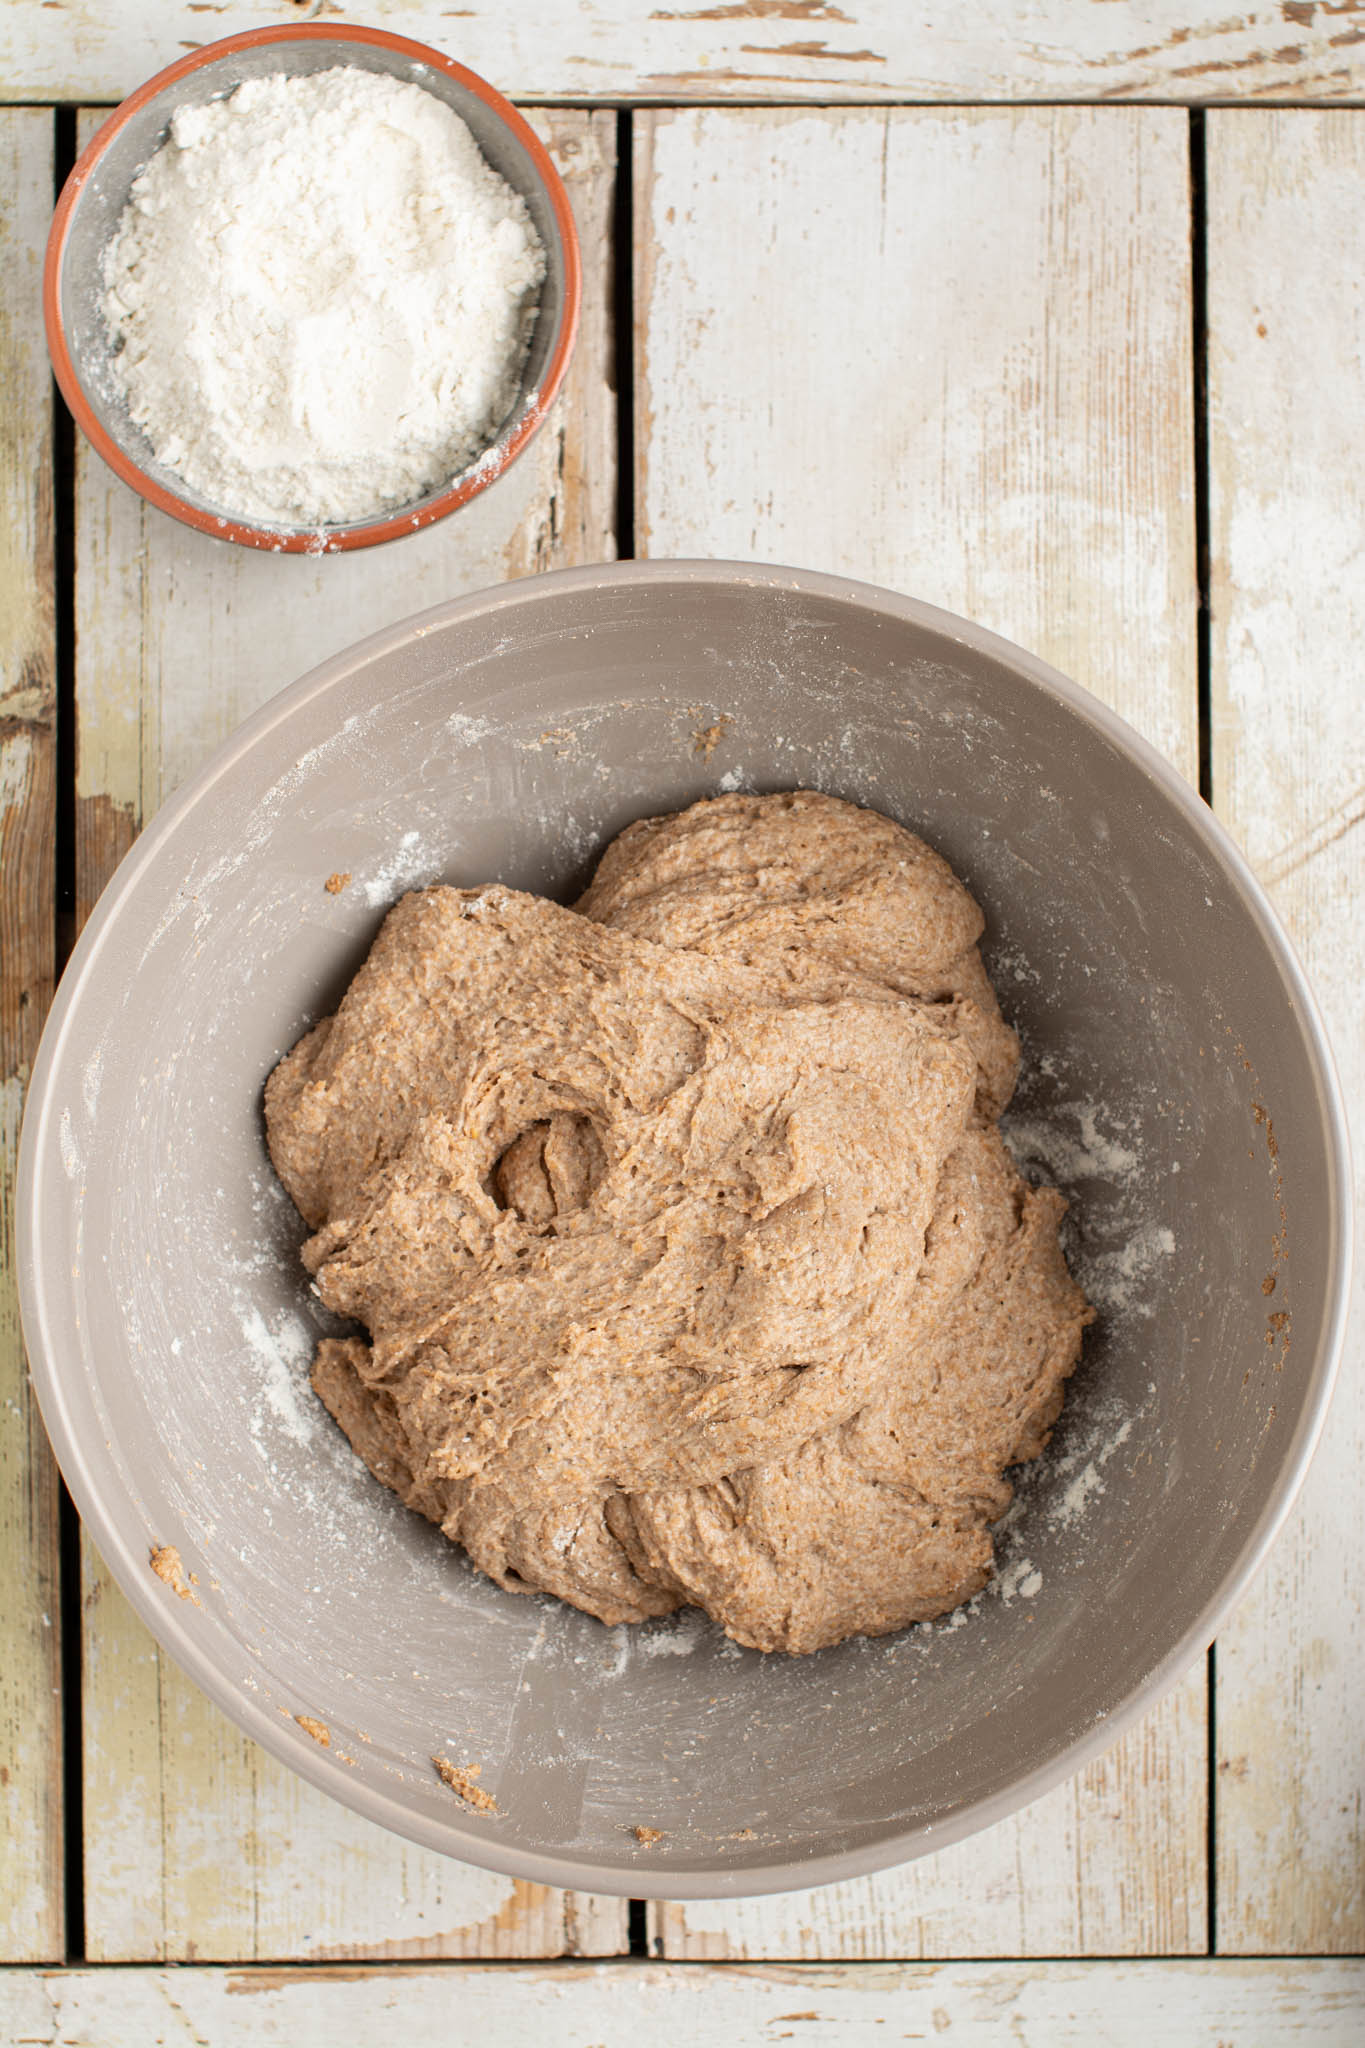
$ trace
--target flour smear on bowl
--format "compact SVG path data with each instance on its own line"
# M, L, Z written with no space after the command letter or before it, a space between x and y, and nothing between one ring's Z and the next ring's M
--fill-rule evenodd
M217 510L266 525L320 526L362 521L417 501L467 469L493 440L515 404L546 269L545 252L522 198L485 162L469 129L451 108L414 83L343 65L307 76L270 75L244 81L227 97L177 109L167 138L139 174L104 259L102 310L115 345L112 379L160 463Z

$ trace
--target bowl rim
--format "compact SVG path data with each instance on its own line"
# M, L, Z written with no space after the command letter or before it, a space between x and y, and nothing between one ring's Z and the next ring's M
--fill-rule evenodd
M42 280L42 307L48 349L57 383L78 427L110 468L145 500L181 522L217 538L273 553L337 553L381 543L432 525L474 498L500 477L543 424L567 373L578 329L582 294L582 260L576 224L563 180L544 145L515 106L480 75L431 46L387 30L363 25L288 22L237 33L200 47L153 75L117 106L92 137L63 184L48 233ZM441 492L419 507L348 526L307 528L261 526L199 507L149 474L107 431L90 404L68 344L62 315L61 278L67 242L80 196L113 140L139 110L169 87L229 54L269 44L310 41L382 46L447 75L490 108L527 151L549 201L563 257L564 298L555 341L543 376L517 419Z
M258 708L163 806L130 849L90 915L58 988L34 1063L21 1134L16 1195L19 1303L35 1391L61 1470L90 1534L140 1618L192 1679L240 1728L321 1790L398 1835L486 1869L544 1884L629 1897L695 1899L766 1895L867 1875L951 1845L1013 1814L1067 1779L1109 1747L1187 1672L1244 1594L1288 1516L1321 1435L1344 1347L1352 1266L1352 1183L1344 1100L1319 1007L1286 930L1240 849L1193 786L1116 712L1040 658L998 635L926 602L839 575L765 564L705 560L645 560L561 570L450 599L393 623L323 661ZM226 1676L183 1615L182 1603L161 1598L146 1565L144 1528L133 1545L96 1487L65 1388L50 1317L63 1292L61 1276L45 1277L38 1220L46 1175L58 1178L54 1079L85 982L115 926L120 907L190 811L272 730L343 682L360 665L448 625L479 621L575 592L708 583L801 592L912 624L985 655L1039 686L1126 754L1167 796L1229 874L1284 978L1313 1069L1328 1155L1328 1308L1301 1413L1266 1502L1236 1557L1182 1633L1125 1698L1067 1745L1004 1788L963 1804L944 1821L897 1829L850 1850L721 1872L659 1861L606 1863L510 1847L452 1815L433 1823L375 1786L367 1785Z

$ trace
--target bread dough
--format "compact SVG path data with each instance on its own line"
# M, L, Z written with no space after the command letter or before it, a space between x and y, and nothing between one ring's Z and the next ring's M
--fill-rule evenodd
M992 1567L991 1525L1012 1498L1004 1470L1043 1448L1092 1312L1069 1275L1056 1237L1064 1200L1020 1179L996 1130L1019 1060L977 953L983 914L942 858L881 815L807 792L717 799L623 831L574 910L499 886L415 891L393 907L338 1010L301 1040L268 1080L265 1110L273 1164L313 1232L302 1252L324 1302L369 1332L319 1344L313 1386L372 1471L509 1590L546 1590L612 1624L702 1605L742 1644L797 1653L942 1614L981 1589Z

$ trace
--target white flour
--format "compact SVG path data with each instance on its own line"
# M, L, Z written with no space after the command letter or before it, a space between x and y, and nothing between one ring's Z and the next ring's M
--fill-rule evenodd
M321 526L366 518L414 501L466 469L498 430L514 402L545 271L545 254L522 199L485 163L467 127L452 110L417 85L346 66L307 76L248 79L226 98L176 112L169 137L140 173L104 260L103 312L117 347L112 376L160 462L216 508L267 524Z

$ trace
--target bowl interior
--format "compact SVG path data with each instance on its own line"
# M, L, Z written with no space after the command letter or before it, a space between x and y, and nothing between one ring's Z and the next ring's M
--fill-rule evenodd
M338 1796L411 1836L472 1860L563 1884L670 1895L776 1888L881 1865L952 1839L1018 1805L1187 1657L1283 1499L1322 1398L1340 1243L1326 1086L1280 942L1203 823L1123 741L984 636L907 602L788 572L646 564L537 580L427 614L341 657L267 706L162 815L119 872L67 976L43 1053L26 1131L26 1323L45 1414L94 1539L174 1654L246 1727ZM545 1598L503 1594L369 1477L307 1388L309 1353L324 1320L295 1257L305 1230L272 1176L263 1145L261 1086L275 1062L342 993L389 904L410 884L495 880L567 898L622 824L720 789L823 788L901 818L947 855L986 907L989 962L1028 1059L1011 1125L1021 1157L1072 1193L1071 1255L1101 1313L1048 1456L1022 1477L989 1593L944 1623L791 1661L740 1650L695 1614L612 1631ZM471 1816L432 1773L433 1753L480 1766L503 1817ZM177 1600L147 1569L150 1545L177 1545L199 1604ZM331 1749L310 1743L292 1713L326 1722ZM647 1851L628 1832L638 1823L667 1832ZM709 759L696 735L729 718Z
M415 83L452 108L466 122L486 161L524 200L546 252L546 278L516 401L489 444L495 447L510 438L535 403L561 335L568 310L564 246L550 197L531 152L491 105L443 69L415 58L409 49L311 32L231 49L166 86L136 109L108 142L79 192L68 228L58 283L59 315L74 369L92 413L113 442L149 477L183 502L227 522L240 518L235 508L207 501L155 458L149 441L131 417L111 374L111 337L100 311L103 255L125 207L133 180L168 135L171 117L178 108L224 97L247 78L277 73L304 75L348 64ZM416 514L449 490L454 477L421 498L373 518ZM370 519L328 525L327 532L343 535L375 523Z

